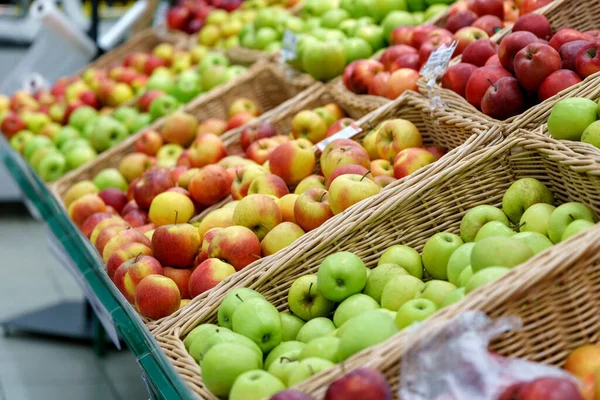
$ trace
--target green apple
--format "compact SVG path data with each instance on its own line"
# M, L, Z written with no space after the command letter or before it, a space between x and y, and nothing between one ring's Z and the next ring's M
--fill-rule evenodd
M282 47L282 43L280 42L271 42L273 43L269 43L265 48L264 51L268 53L273 54L278 52L281 51ZM231 72L231 68L230 66L230 70Z
M89 141L95 128L97 124L98 118L96 118L92 120L85 124L83 130L79 131L81 138L86 139L84 140Z
M196 340L203 342L208 339L211 335L217 333L220 328L219 326L212 324L203 324L198 326L188 333L188 334L184 340L184 345L188 353L192 345Z
M306 0L302 12L305 16L310 17L319 17L323 15L328 11L337 8L339 5L339 0Z
M414 12L421 12L425 11L427 7L426 0L406 0L408 8L409 11Z
M556 207L550 204L542 203L531 205L523 214L519 223L519 228L520 232L536 232L546 236L548 236L548 230L550 217Z
M10 140L10 144L13 149L19 153L23 153L25 147L30 140L35 137L31 131L23 130L15 134Z
M129 133L133 133L131 128L138 114L137 110L132 107L122 106L117 108L112 115L114 119L122 123L127 129Z
M554 198L551 191L541 182L534 178L522 178L512 184L505 193L502 200L502 210L515 225L519 222L522 215L532 205L539 203L554 204Z
M496 207L488 205L479 205L469 210L462 218L460 226L460 235L464 242L473 242L480 228L489 222L493 221L497 221L501 222L505 225L509 226L509 220L502 210Z
M282 342L290 341L296 339L299 331L304 326L305 322L296 316L291 314L287 312L280 312L280 316L282 328Z
M328 318L322 317L317 317L319 318L314 318L306 323L300 330L297 335L296 340L303 343L307 343L316 338L323 337L329 334L334 331L336 327L332 321Z
M338 349L337 360L342 361L355 354L369 347L383 342L398 332L396 325L387 315L377 311L367 311L348 321L343 331L340 336L339 351Z
M82 131L85 125L91 121L97 118L97 110L90 106L85 105L76 108L69 116L68 124L79 131Z
M124 125L118 121L108 116L103 116L98 118L94 129L90 138L90 144L99 152L104 151L122 141L126 139L128 135L128 131Z
M256 33L256 49L264 50L267 46L269 44L278 40L279 36L276 30L272 28L268 27L264 27L259 29Z
M262 351L266 353L281 343L282 335L281 322L278 310L271 304L265 300L260 298L252 298L238 305L232 316L232 330L249 338L257 344Z
M449 7L448 4L431 4L431 0L426 2L431 5L427 8L424 14L424 21L428 21L447 11Z
M269 397L285 389L286 387L281 380L264 370L255 370L243 373L236 379L231 389L228 399L231 400L261 400Z
M258 29L265 27L275 28L277 24L276 19L276 14L274 11L274 9L269 7L263 9L258 12L254 21L254 26Z
M238 343L250 349L255 353L257 358L262 366L263 353L259 347L249 338L226 329L222 327L217 334L211 335L205 342L196 341L190 349L190 353L193 357L196 356L195 360L200 363L208 351L213 347L221 343Z
M413 12L413 16L416 22L416 25L420 25L424 23L425 21L425 13L423 12Z
M310 33L313 37L322 42L331 41L341 41L346 39L344 34L338 30L329 29L318 27L311 31Z
M398 309L395 323L398 329L403 329L413 324L424 320L437 311L438 307L433 301L422 298L411 300L405 303Z
M247 71L247 68L239 65L233 65L227 68L227 81L229 81L238 77L242 74Z
M302 55L302 63L303 69L307 72L314 78L318 80L325 81L329 80L343 73L346 63L345 49L342 43L335 41L322 42L314 41L310 41L305 44L306 47Z
M52 122L49 116L44 113L36 112L25 111L20 114L23 121L26 125L28 131L29 130L35 134L39 134L42 129L49 123Z
M548 237L537 232L520 232L511 237L516 240L518 240L527 245L532 251L534 255L544 250L553 246L553 244Z
M101 191L108 188L116 188L125 192L128 190L128 185L126 180L121 174L118 169L114 168L106 168L101 171L93 178L93 182L96 187Z
M348 9L353 18L371 17L376 9L376 0L350 0L348 1L342 1L342 8Z
M340 23L338 29L344 33L347 37L351 37L353 36L357 26L357 20L353 19L347 19Z
M59 150L64 154L68 153L74 149L81 148L87 148L87 147L91 148L91 144L85 139L81 138L76 138L65 142L61 145Z
M475 273L469 280L467 284L465 289L465 293L467 294L476 289L496 280L509 271L509 268L503 267L494 266L492 267L486 268Z
M223 43L225 49L232 49L240 46L240 40L237 36L234 36L227 38ZM268 47L268 45L266 49L265 47L265 51Z
M307 345L302 352L300 356L300 361L308 358L316 357L328 360L332 362L337 362L337 353L339 348L340 340L338 337L327 336L325 337L316 338L307 343Z
M300 33L304 31L305 29L305 23L301 18L291 15L285 20L284 24L285 28L285 29L289 30L294 33Z
M37 171L41 178L46 182L51 182L61 177L65 173L67 169L67 165L66 160L64 155L57 151L55 151L46 155L39 163Z
M204 357L201 363L202 380L204 384L215 396L228 396L233 385L237 378L245 372L260 369L260 363L257 359L254 351L238 343L221 343L211 348Z
M396 316L397 314L397 312L389 310L390 309L384 308L378 308L378 309L374 311L377 311L387 316L394 321L395 321Z
M494 266L511 268L520 264L526 261L533 256L533 251L524 243L510 237L498 236L483 239L477 242L471 253L471 266L474 274L486 268Z
M360 59L367 59L372 55L373 51L370 45L364 39L360 38L348 38L350 39L345 39L343 43L346 55L347 63Z
M466 288L464 287L460 287L455 290L447 295L442 303L441 308L443 308L456 303L462 300L465 296Z
M295 351L279 357L272 363L268 369L268 372L272 375L278 378L283 383L288 386L289 375L294 368L299 364L300 351Z
M317 287L320 293L326 298L331 301L340 302L352 295L361 292L365 286L367 279L367 268L360 258L354 254L349 252L337 252L326 257L319 267L317 275Z
M472 276L473 274L473 270L471 266L472 265L469 265L462 271L459 277L458 282L458 286L463 287L465 287Z
M384 264L395 264L402 267L404 269L411 275L420 279L423 277L423 266L421 257L417 251L410 247L405 245L393 245L384 251L378 261L378 266Z
M313 357L302 360L291 370L288 376L288 386L293 386L301 382L322 371L330 368L335 365L331 361L320 358Z
M557 243L561 241L563 234L569 224L576 220L585 220L596 223L597 219L595 212L588 206L577 202L569 202L571 203L566 203L559 206L553 211L550 218L548 231L550 240L554 243Z
M216 341L212 341L212 345L215 345L222 342L236 342L233 340L227 341L226 338L234 334L231 330L221 327L217 327L217 329L212 329L211 324L207 328L197 335L197 337L190 341L188 352L193 359L198 363L202 360L205 354L210 349L207 346L208 341L214 336L222 337Z
M131 124L130 129L130 134L132 134L138 132L149 125L152 121L152 116L148 113L139 113L136 117Z
M296 351L298 351L298 355L305 348L306 344L298 341L289 341L280 343L277 347L270 351L265 360L264 364L264 368L268 370L272 364L278 358L286 354Z
M387 16L395 12L404 11L405 13L408 9L407 5L406 0L375 0L375 9L373 15L377 23L384 21Z
M439 309L442 306L443 302L447 295L448 295L457 289L455 285L449 282L440 280L433 280L426 282L424 288L421 292L418 297L430 300L434 302Z
M600 121L596 121L588 126L584 131L581 137L581 141L592 145L600 149Z
M63 126L54 139L54 144L59 148L65 143L69 141L80 137L79 131L71 126L67 125L68 126Z
M329 10L321 16L321 26L325 28L332 29L337 29L340 24L345 20L350 18L350 13L346 10L339 8Z
M422 259L424 267L433 278L447 280L447 267L449 258L454 251L464 243L458 235L447 232L439 232L428 239L424 246L422 254Z
M54 147L53 141L47 137L38 135L28 140L23 150L23 154L26 160L30 161L29 160L33 154L39 149L43 147Z
M51 153L59 151L53 146L48 146L46 147L41 147L36 150L31 156L29 160L29 163L33 170L39 173L38 168L38 166L41 160L47 155Z
M360 293L351 296L346 299L339 305L334 314L333 320L336 327L339 328L347 321L367 311L375 310L380 308L378 302L364 294Z
M149 111L152 121L154 121L164 116L172 113L179 108L179 104L176 98L170 95L164 95L155 99L154 99L150 105Z
M416 20L410 12L404 11L392 11L384 18L381 24L383 31L384 38L386 41L390 41L390 36L393 30L398 27L405 26L416 26Z
M417 297L425 289L425 284L419 279L410 275L406 275L393 278L385 285L381 297L381 306L392 311L397 311L404 303Z
M255 49L256 47L256 34L254 31L250 31L245 34L245 35L241 37L240 42L241 46L245 48L251 49Z
M197 96L202 92L202 87L199 74L194 71L187 71L179 75L173 91L173 95L179 102L186 103L188 102Z
M490 221L481 227L477 234L475 238L475 242L479 241L486 238L498 236L503 236L508 237L513 236L516 232L504 223L499 221Z
M198 65L198 70L201 74L215 67L219 66L224 67L229 67L230 63L229 59L223 54L215 52L210 52L204 57Z
M577 235L577 234L593 227L595 223L587 220L579 219L581 220L576 220L570 223L564 231L560 241L564 241L573 236Z
M309 274L296 279L292 285L288 294L288 304L291 311L303 320L307 321L317 317L327 317L333 310L336 304L324 297L318 289L317 284L317 275Z
M403 268L395 264L387 263L389 264L380 264L370 272L363 293L369 296L379 303L380 303L383 289L387 283L397 276L408 275L408 272Z
M364 25L366 26L359 27L355 33L355 37L361 38L367 41L371 47L374 52L375 52L383 48L385 44L384 39L384 32L382 27L374 25Z
M455 285L459 285L459 277L461 273L464 269L470 265L470 259L472 250L475 245L473 242L469 242L462 245L453 252L448 261L447 272L449 282Z
M264 297L259 293L251 289L245 288L237 288L228 292L221 304L218 310L218 321L220 326L230 329L232 328L232 324L231 319L234 312L239 305L245 301L254 298L259 298L264 299Z
M203 91L208 91L214 88L227 82L229 78L228 72L228 68L223 66L214 66L204 71L201 75L201 79L202 87Z
M67 163L67 169L72 170L77 168L94 160L97 156L97 152L92 148L88 146L83 147L74 149L65 154L66 159Z
M594 101L583 98L567 98L557 102L552 109L548 121L548 131L553 138L561 140L568 140L579 141L587 127L591 125L598 117L597 112L598 106Z
M165 74L152 74L148 80L147 79L146 88L148 90L159 90L165 93L172 95L174 91L175 85L174 79L171 75Z

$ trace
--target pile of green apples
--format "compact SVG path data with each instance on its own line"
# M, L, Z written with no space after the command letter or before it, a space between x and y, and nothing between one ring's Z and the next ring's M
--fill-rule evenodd
M290 287L287 297L289 311L280 312L259 293L248 288L237 288L227 294L218 310L218 325L204 324L193 329L183 341L187 351L201 367L203 382L213 394L235 400L245 399L252 386L246 376L253 375L261 379L262 396L270 396L344 360L363 350L386 340L401 330L427 318L441 308L460 301L466 294L500 277L511 269L551 246L593 226L598 221L595 212L583 203L571 202L555 207L553 193L541 182L532 178L524 178L513 183L502 198L502 209L489 205L479 205L468 211L460 222L460 235L448 232L437 233L427 240L421 254L407 245L394 245L383 252L375 268L370 271L359 257L349 252L339 252L326 256L315 274L307 274L296 279Z
M566 140L579 141L590 144L600 149L600 122L598 119L600 116L600 104L585 98L567 98L557 102L553 107L548 122L548 131L552 137L561 140Z
M244 25L238 35L241 47L272 52L278 51L283 47L284 34L287 29L295 34L297 40L295 58L289 63L296 68L307 72L316 79L326 81L342 74L346 65L357 59L366 59L389 44L390 33L398 26L416 26L444 11L453 0L307 0L300 17L295 16L282 9L268 8L259 11L254 22Z

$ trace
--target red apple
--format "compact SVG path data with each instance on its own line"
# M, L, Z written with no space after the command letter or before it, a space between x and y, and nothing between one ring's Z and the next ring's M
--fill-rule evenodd
M461 62L466 63L472 64L480 67L484 66L488 59L492 56L497 54L497 44L493 42L489 39L480 39L468 45L463 52Z
M21 130L26 130L27 126L20 116L13 112L9 112L3 120L1 126L0 124L0 129L5 136L9 139Z
M358 94L364 94L368 93L368 89L371 82L376 74L385 70L383 64L375 60L367 59L365 60L357 60L352 63L354 65L352 74L350 78L350 85L349 90Z
M139 208L136 208L122 214L124 220L134 228L142 226L148 223L149 219L147 211Z
M326 181L326 187L328 190L334 179L341 175L350 174L355 174L363 176L371 180L375 180L373 174L369 173L368 169L361 165L353 164L344 164L346 165L341 165L334 169L332 173L328 177Z
M418 72L412 69L406 68L402 68L393 72L390 77L388 81L388 87L386 91L386 97L390 99L394 99L398 97L403 93L408 90L417 91L417 82L420 76Z
M583 33L590 36L596 40L600 39L600 29L594 29L583 32Z
M502 0L468 0L468 9L474 12L480 16L488 15L492 15L497 17L502 20L504 19L504 6Z
M294 216L297 224L306 232L317 228L330 218L334 216L328 203L329 199L327 190L319 188L311 188L299 196L296 200L294 206Z
M541 43L533 43L519 51L515 57L514 62L515 75L522 87L531 92L535 92L546 77L561 68L561 59L558 51L548 45Z
M460 11L453 15L448 17L447 21L444 26L444 28L454 33L462 28L471 26L478 18L477 14L470 10L463 10L465 11Z
M242 112L234 115L228 119L226 130L228 130L236 128L246 124L255 118L256 117L252 114L247 112Z
M522 31L526 31L530 32L534 34L539 38L546 40L550 40L552 33L552 29L549 20L544 16L540 14L533 13L520 16L513 26L512 30L513 32Z
M151 156L155 156L158 151L163 145L163 140L161 134L153 130L149 130L142 133L136 140L134 145L136 150L141 153Z
M165 93L159 90L152 89L144 92L137 101L137 106L141 112L149 112L150 106L154 100L161 97L165 95Z
M481 109L484 114L496 119L503 120L518 114L524 111L524 98L518 83L516 79L512 77L503 77L498 80L488 88L481 102Z
M538 100L541 102L555 95L561 91L582 81L582 80L578 74L570 70L561 69L554 72L547 77L538 88Z
M241 134L240 141L243 150L246 151L250 144L260 139L265 138L271 137L277 135L276 129L271 123L267 122L262 122L257 125L251 125L244 128Z
M562 60L562 69L567 69L572 71L576 71L576 62L577 54L582 47L586 46L590 42L583 40L578 40L574 41L568 42L561 46L559 50L559 54Z
M566 43L578 40L592 41L593 37L580 32L574 29L568 28L564 28L556 32L554 36L553 35L548 44L552 47L557 51L559 51L560 47Z
M386 377L379 370L364 368L359 368L343 376L330 384L325 395L325 400L390 400L393 398L392 391Z
M273 150L279 146L279 143L272 138L263 138L251 144L248 148L246 152L246 156L258 164L262 165L268 160L270 155Z
M430 38L425 41L420 48L419 53L419 62L422 66L427 62L432 52L440 47L444 44L448 45L452 42L452 38L447 36L438 36L436 37Z
M117 213L121 213L122 209L128 202L126 194L122 191L118 189L114 188L107 188L100 192L98 195L104 202L107 206L111 206L115 209Z
M514 72L514 68L513 64L515 55L523 48L532 43L536 43L538 39L533 33L521 31L512 33L505 37L500 43L498 49L498 56L503 67L510 72Z
M389 70L393 61L400 56L404 54L416 54L418 50L408 45L392 45L383 52L380 58L380 61L383 65L385 70Z
M576 71L581 77L585 78L600 71L600 42L592 42L582 47L578 52L576 58Z
M520 6L520 15L524 15L532 12L551 3L554 0L522 0Z
M174 186L174 183L169 172L160 172L145 172L135 184L133 191L134 199L139 207L148 210L155 196Z
M428 146L424 149L429 152L434 156L436 160L438 160L443 156L446 154L446 149L443 147L434 145L432 146Z
M510 0L504 0L504 21L508 23L513 23L518 19L519 15L519 9L516 4L516 1ZM520 0L516 0L518 1L522 1Z
M441 83L443 88L451 90L463 97L467 97L465 93L468 80L473 72L478 69L475 65L464 63L459 63L449 67L442 77Z
M190 11L187 7L183 6L176 6L170 8L167 14L167 24L169 28L176 30L183 30L190 17Z
M335 134L345 128L353 125L357 127L355 124L356 120L349 118L342 118L334 123L334 124L330 126L327 132L327 137L333 136ZM383 74L387 74L385 73L381 73L377 75Z
M456 55L461 54L468 45L480 39L485 39L489 36L482 30L478 28L472 27L465 27L456 32L453 38L458 41L458 45L455 53Z
M144 73L147 75L151 75L154 70L160 67L166 67L167 65L166 61L159 57L150 54L146 60L144 64Z
M501 19L496 16L492 15L484 15L473 22L471 26L481 29L487 33L490 37L501 30L503 27L503 23Z
M555 399L568 400L583 400L578 387L573 381L567 378L547 377L539 378L525 384L519 392L519 400L533 400L546 399L551 400Z
M512 75L506 70L502 68L490 66L486 66L480 68L472 73L467 83L465 91L467 101L471 104L479 109L481 108L481 102L488 88L499 79L503 77L512 77Z
M416 53L405 54L400 56L393 61L390 67L390 72L393 72L399 69L404 68L408 68L416 70L420 70L421 64L419 55Z
M430 33L438 28L437 26L430 24L423 24L413 28L412 36L410 45L416 49L419 49L424 41L425 41Z
M412 45L413 34L415 29L414 27L405 26L401 26L394 29L391 34L389 39L391 45Z
M232 180L226 170L218 165L209 165L200 169L189 181L188 189L193 199L201 205L205 206L209 206L213 205L227 196L230 192Z
M200 247L200 236L197 228L190 224L185 223L179 224L164 225L156 228L152 236L152 247L154 255L163 266L182 267L187 267L192 265Z
M495 54L487 60L484 66L494 66L503 68L503 67L497 54Z

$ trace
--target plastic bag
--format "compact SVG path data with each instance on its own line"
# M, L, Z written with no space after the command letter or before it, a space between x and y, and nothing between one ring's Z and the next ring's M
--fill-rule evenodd
M500 334L522 328L522 323L518 317L504 317L494 321L481 312L469 311L457 317L440 331L428 339L422 340L402 358L399 395L400 400L497 400L508 387L519 382L528 382L538 378L546 377L563 378L571 380L578 385L577 381L562 369L518 359L506 358L494 354L488 351L489 342Z

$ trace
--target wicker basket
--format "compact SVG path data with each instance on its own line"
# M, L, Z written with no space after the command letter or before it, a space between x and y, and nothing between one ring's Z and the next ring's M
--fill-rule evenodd
M376 205L360 207L340 224L330 220L313 235L292 248L285 249L278 256L264 259L260 269L253 269L252 273L238 274L224 286L217 287L202 310L185 309L170 330L157 334L159 343L178 371L201 398L215 399L202 384L199 367L187 353L181 340L191 329L201 323L214 322L220 302L230 288L247 287L257 290L282 311L287 308L287 291L296 277L317 271L319 265L326 256L337 251L350 251L360 256L369 267L374 267L383 251L393 244L405 244L421 251L426 240L438 231L458 232L461 219L470 208L482 204L500 205L504 192L517 178L536 177L548 185L559 202L582 201L600 212L600 178L572 169L571 164L577 155L557 141L529 132L520 132L501 143L449 163L442 163L439 173L425 172L404 182L379 198ZM478 309L496 316L517 313L524 319L526 329L496 342L495 347L501 354L527 357L534 360L560 364L569 350L589 340L598 341L600 319L596 310L600 303L595 287L600 280L600 269L591 267L599 261L599 227L539 254L498 281L471 294L463 301L438 313L423 324L423 332L437 321L444 321L463 310ZM300 389L320 399L328 384L350 369L362 366L378 368L396 385L398 381L399 359L407 345L407 333L400 333L381 345L366 350L301 384ZM496 126L490 133L500 133ZM420 332L412 338L423 336Z
M439 95L443 101L455 100L464 103L464 107L468 108L470 113L498 124L502 124L510 128L507 133L519 128L534 129L546 121L553 106L557 101L567 97L587 97L599 93L600 72L587 78L582 82L565 89L558 94L530 108L519 115L507 119L503 121L494 119L484 114L469 103L463 97L448 89L439 89ZM565 27L569 27L581 30L597 29L600 18L600 0L554 0L553 2L533 12L547 16L554 31ZM511 33L512 29L506 28L492 37L495 42L500 43L502 39ZM418 82L419 91L428 96L427 81L422 77ZM459 58L452 62L459 62Z
M298 93L294 87L287 85L283 74L272 64L259 62L238 78L205 94L198 97L186 105L182 110L193 115L199 119L214 118L227 118L228 108L232 101L239 97L246 97L254 101L265 111L272 110ZM66 174L50 186L53 193L61 203L65 193L73 184L82 180L91 179L104 168L117 167L124 155L134 152L134 143L141 133L132 136L98 156L94 161ZM236 137L227 132L223 135L226 141L227 147L236 146L239 139L239 130ZM160 119L147 129L160 129L165 119ZM258 118L266 118L264 114Z

